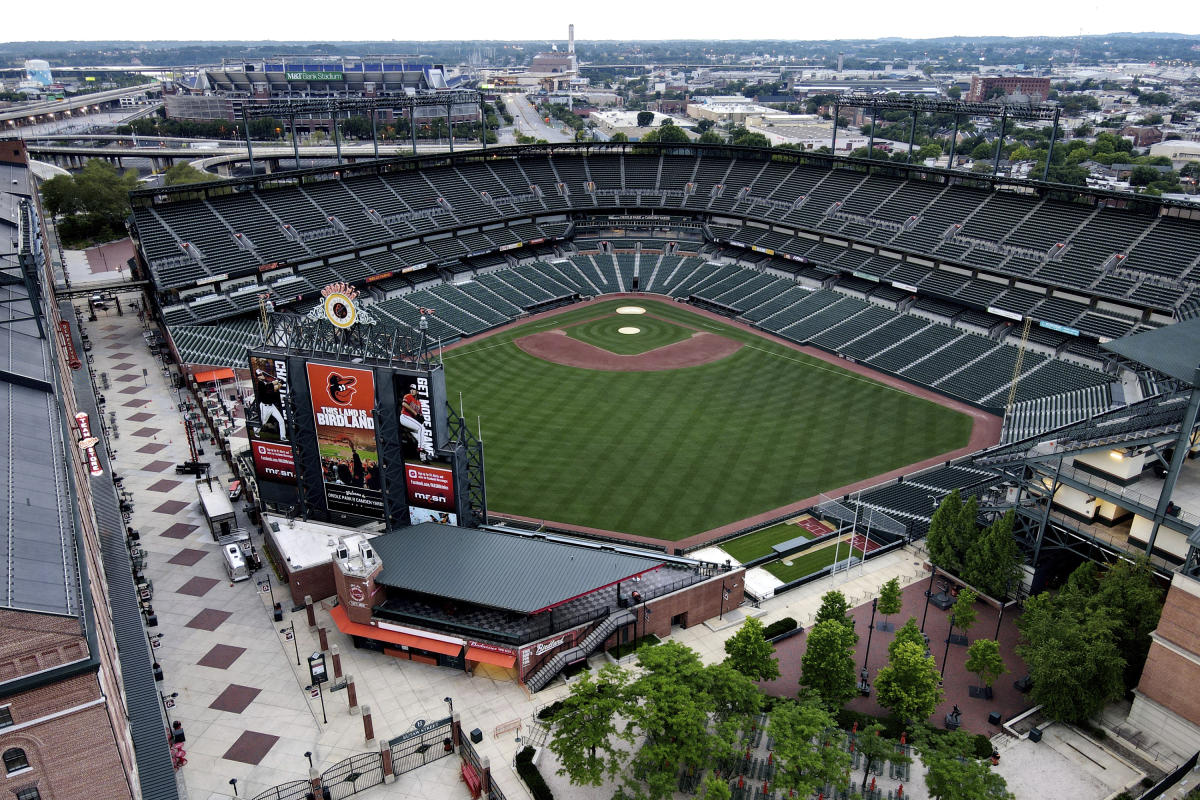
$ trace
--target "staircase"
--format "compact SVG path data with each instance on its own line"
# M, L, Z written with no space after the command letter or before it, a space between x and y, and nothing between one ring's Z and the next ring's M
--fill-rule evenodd
M575 646L557 653L531 675L526 684L530 692L537 692L546 686L564 667L587 657L602 645L618 628L636 621L636 615L630 610L620 609L601 621L590 633Z

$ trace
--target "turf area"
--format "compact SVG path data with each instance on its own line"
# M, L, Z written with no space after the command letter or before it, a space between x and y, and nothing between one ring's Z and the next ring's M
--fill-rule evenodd
M814 536L802 527L793 524L779 523L722 543L719 547L741 563L745 563L756 558L772 553L772 546L799 537L812 540Z
M448 395L456 407L461 391L467 420L481 428L486 450L488 506L495 511L643 535L673 541L966 445L971 431L971 418L692 312L678 304L639 300L650 314L685 326L717 333L746 343L736 354L706 365L658 372L610 372L561 366L527 355L512 343L512 338L608 316L627 301L610 301L572 310L470 343L444 356ZM625 317L638 327L642 315Z
M856 558L862 558L862 551L857 548L849 548L849 554L847 550L847 545L844 541L838 549L833 546L825 546L813 551L803 553L786 559L792 562L789 566L783 560L768 563L762 567L780 580L786 583L808 575L834 563L836 555L838 560L844 560L852 556Z
M568 336L620 355L633 355L642 353L689 338L695 331L646 315L613 315L584 322L565 329ZM619 328L638 328L639 334L631 335L620 333Z

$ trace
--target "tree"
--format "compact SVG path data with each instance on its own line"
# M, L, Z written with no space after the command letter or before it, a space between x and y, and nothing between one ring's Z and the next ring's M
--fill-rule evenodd
M926 768L925 781L930 797L936 800L1014 800L1014 795L1009 792L1003 777L992 771L990 765L975 758L971 737L963 731L957 730L937 736L922 737L918 745L922 761Z
M734 139L733 144L737 146L749 147L768 148L772 146L768 137L761 133L755 132L746 132Z
M778 659L775 655L773 645L764 639L762 622L757 617L748 617L736 634L724 642L724 648L727 655L724 663L753 680L773 680L779 677Z
M875 681L878 702L890 711L907 726L914 726L928 719L944 696L939 684L940 677L933 657L926 654L923 643L918 645L910 641L904 641L889 649L889 664L879 671Z
M710 773L704 780L701 800L730 800L732 796L732 790L727 780L721 778L714 774Z
M695 652L675 641L652 647L644 647L638 651L638 661L644 673L630 684L625 695L630 700L625 707L628 724L624 733L631 742L637 736L644 737L644 742L623 774L624 789L638 797L661 800L671 797L675 789L677 767L681 764L700 766L733 753L735 731L748 728L749 722L761 707L762 695L747 677L722 663L704 668Z
M961 568L952 545L954 529L958 523L962 508L961 496L956 488L940 502L931 519L926 541L931 562L936 566L950 572L955 573Z
M674 121L669 117L665 117L660 123L660 127L674 125Z
M922 650L927 650L925 635L921 632L915 617L910 617L903 626L897 630L892 642L888 645L889 658L894 657L895 650L902 642L910 642L922 648Z
M799 702L788 700L777 704L770 714L768 733L775 743L773 751L777 766L775 782L779 788L794 791L797 796L809 797L817 788L830 784L843 788L847 787L851 756L834 741L836 727L834 717L818 704L810 701Z
M1116 645L1126 663L1125 686L1131 688L1137 684L1149 650L1151 632L1157 627L1163 604L1164 594L1148 558L1143 555L1133 562L1119 560L1099 577L1093 603L1105 609L1117 619Z
M606 664L594 678L585 670L571 685L570 692L563 700L561 710L553 716L553 730L549 745L561 764L558 774L568 776L572 784L598 786L620 774L629 755L616 744L623 739L615 721L628 702L624 694L629 675L616 665Z
M972 627L978 615L974 605L977 599L976 593L968 588L963 587L950 611L951 628L956 627L960 628L964 634Z
M698 133L702 134L714 127L715 123L713 120L707 119L701 119L693 126Z
M42 202L47 211L54 217L76 213L83 210L81 200L72 175L57 175L41 184Z
M1142 165L1138 165L1133 168L1130 177L1130 184L1133 186L1146 186L1158 180L1160 176L1158 171L1154 167Z
M1110 701L1120 697L1124 691L1123 675L1126 663L1116 644L1118 622L1108 610L1101 608L1089 609L1071 601L1064 602L1044 592L1027 601L1018 625L1024 641L1016 650L1028 667L1033 683L1031 700L1044 706L1046 714L1055 720L1072 722L1089 718Z
M654 117L654 113L649 111L639 111L636 118L638 127L648 127L653 123Z
M78 174L71 176L58 176L42 185L43 199L51 213L65 215L57 228L67 247L80 246L93 241L108 241L125 235L124 221L130 213L128 193L138 187L138 174L132 169L120 174L114 166L100 159L90 159Z
M168 186L185 184L210 182L220 180L218 176L203 172L187 163L181 162L170 167L164 174L164 184Z
M1019 576L1024 558L1012 533L1015 517L1014 511L1010 510L984 530L966 553L963 575L965 580L993 598L1003 599Z
M887 617L900 612L902 597L898 577L893 577L881 586L877 609L879 613L884 615L886 624Z
M969 645L966 666L967 671L977 675L984 687L991 687L996 679L1007 671L999 651L999 646L997 640L985 639L977 639Z
M844 595L840 591L832 590L823 594L821 605L815 617L814 626L826 621L836 621L842 624L850 631L854 632L854 622L849 613L849 607ZM857 634L853 640L857 641Z
M697 141L699 144L714 145L724 144L725 142L724 138L719 134L713 130L705 130L700 136Z
M864 762L863 783L865 785L872 767L887 760L891 760L895 762L906 762L911 761L910 757L900 754L896 749L897 741L882 736L883 726L879 723L873 723L858 731L855 741L855 747L860 753Z
M839 708L857 693L856 677L853 650L857 635L836 619L816 623L808 633L805 651L801 660L802 672L800 684L816 692L829 709Z
M978 537L978 499L973 495L963 503L956 525L951 530L950 544L953 549L955 562L958 565L955 574L961 575L965 565L966 556Z
M681 143L685 144L690 142L688 135L681 127L673 125L668 125L652 130L640 138L641 142Z
M627 134L618 131L610 137L609 141L614 142L628 142L629 140Z

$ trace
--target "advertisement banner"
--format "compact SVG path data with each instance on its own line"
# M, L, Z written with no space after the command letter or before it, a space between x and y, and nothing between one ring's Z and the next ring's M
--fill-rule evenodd
M382 519L383 507L373 411L375 402L374 379L372 370L351 368L345 366L307 363L307 369L328 510Z
M454 471L448 463L427 464L423 463L405 463L405 475L410 518L410 524L417 524L421 522L433 522L453 525L457 524L454 484Z
M258 479L294 485L296 481L294 456L285 419L285 410L289 394L288 368L285 360L252 355L249 360L253 386L253 397L248 422L247 431Z
M334 71L285 71L285 79L289 81L343 81L344 77L343 73Z

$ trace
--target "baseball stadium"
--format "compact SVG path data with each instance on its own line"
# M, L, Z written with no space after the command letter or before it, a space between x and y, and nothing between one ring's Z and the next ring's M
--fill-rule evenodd
M309 313L332 283L352 287L373 322L420 339L445 375L445 404L484 446L487 459L485 520L764 568L771 578L745 589L760 597L922 537L940 499L954 490L977 497L987 514L1017 508L1017 535L1034 568L1033 589L1082 558L1145 552L1163 572L1200 567L1191 511L1165 513L1150 499L1121 489L1110 468L1149 470L1157 452L1188 451L1195 422L1193 365L1200 294L1200 210L1160 198L788 150L653 144L594 143L510 147L344 164L133 193L137 264L175 357L198 377L229 367L246 376L247 353L262 344L270 315Z

